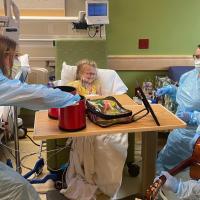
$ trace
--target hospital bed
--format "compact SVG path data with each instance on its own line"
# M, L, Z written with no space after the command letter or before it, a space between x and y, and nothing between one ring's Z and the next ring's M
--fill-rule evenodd
M84 58L94 60L99 68L107 68L107 61L106 44L106 40L94 39L66 38L68 39L59 39L55 40L56 61L56 65L55 70L56 80L61 80L61 77L62 65L65 60L68 65L74 65L80 60ZM64 150L58 154L54 155L54 153L50 152L47 153L47 162L49 169L58 169L64 163L69 160L69 152L68 150ZM67 139L58 139L54 140L47 140L47 151L59 148L61 146L65 146L66 140Z
M95 61L97 64L98 68L101 68L108 69L107 62L106 40L102 39L74 38L65 38L63 39L59 39L55 40L54 45L55 43L56 59L56 65L55 70L56 80L62 80L61 74L63 63L64 61L68 65L74 66L78 61L84 58L90 59ZM69 151L63 151L53 157L51 152L47 153L48 166L53 169L57 169L64 163L68 160L69 156ZM61 146L64 146L66 141L65 139L58 139L56 140L47 140L47 150L50 150L55 149ZM134 134L129 134L129 138L128 157L127 162L130 162L134 161Z

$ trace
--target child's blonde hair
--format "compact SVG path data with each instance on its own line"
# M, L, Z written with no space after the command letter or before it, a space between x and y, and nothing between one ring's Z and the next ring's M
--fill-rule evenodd
M77 64L76 79L76 80L80 80L83 72L84 70L84 65L89 65L95 68L96 69L97 69L97 65L95 61L90 60L86 59L84 59L80 60ZM97 77L97 72L96 75Z

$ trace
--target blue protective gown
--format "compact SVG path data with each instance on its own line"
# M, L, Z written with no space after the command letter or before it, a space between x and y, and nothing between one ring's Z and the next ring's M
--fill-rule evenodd
M31 184L18 173L11 168L4 164L5 163L0 162L0 199L3 200L40 200L40 198L38 194L34 189Z
M192 155L192 149L190 146L190 142L196 132L197 127L197 123L188 124L186 128L175 129L169 134L167 142L163 149L159 153L156 164L157 169L156 174L159 175L162 171L166 171L172 168L178 164L183 160L184 160ZM176 100L178 104L177 113L180 112L190 111L191 112L196 111L200 112L200 78L198 78L199 72L195 69L182 75L177 90L176 96Z
M48 88L43 85L30 84L22 83L18 79L11 80L4 76L0 69L0 106L15 106L27 108L33 110L37 110L46 109L54 107L64 107L76 103L80 99L79 95L73 95L69 93L63 92L58 89ZM40 199L37 193L34 189L31 184L30 184L19 174L9 167L4 164L0 162L0 200L38 200Z
M77 95L73 95L69 93L63 92L58 89L49 88L43 85L22 83L19 80L15 79L11 80L4 76L1 70L0 71L0 105L3 106L15 106L27 108L33 110L39 110L57 107L64 107L73 104L81 98Z
M177 193L176 192L176 196L179 198L177 199L184 200L199 200L200 198L200 180L198 181L192 180L191 180L184 182L180 182Z

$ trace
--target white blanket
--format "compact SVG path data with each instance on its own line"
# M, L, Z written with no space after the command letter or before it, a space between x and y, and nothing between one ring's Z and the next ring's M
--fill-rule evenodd
M111 197L115 195L120 187L122 180L122 174L127 154L128 140L128 135L119 133L119 134L110 135L106 135L87 137L73 138L72 150L70 154L70 164L66 174L66 182L68 186L67 189L61 190L61 193L65 195L68 198L74 200L81 199L88 200L92 200L96 199L96 195L99 191Z

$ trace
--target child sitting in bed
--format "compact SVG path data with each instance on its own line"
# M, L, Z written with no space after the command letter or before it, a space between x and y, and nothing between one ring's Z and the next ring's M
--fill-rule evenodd
M67 85L72 86L76 88L78 93L83 96L92 95L97 95L95 94L101 95L100 83L99 82L97 78L97 64L93 61L85 59L81 60L80 60L77 65L76 80L72 82L67 84Z
M103 193L108 196L113 197L118 190L121 184L122 177L122 173L126 157L127 143L127 134L121 134L111 135L113 134L106 135L106 130L104 135L96 136L74 137L73 136L71 149L70 154L70 163L65 176L66 180L67 188L61 190L61 193L69 199L76 199L91 200L96 199L96 195ZM75 87L80 95L86 96L89 95L101 95L101 90L100 83L97 78L97 66L95 62L84 59L78 62L77 67L76 80L66 85ZM113 163L113 159L109 157L114 155L117 162Z

